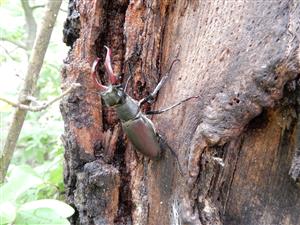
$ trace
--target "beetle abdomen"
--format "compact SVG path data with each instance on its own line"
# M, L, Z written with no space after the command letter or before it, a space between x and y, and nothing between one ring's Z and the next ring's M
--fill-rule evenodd
M161 150L154 127L152 123L147 117L142 114L140 114L137 118L124 122L122 122L123 129L124 131L135 148L143 154L153 159L159 157L160 155Z

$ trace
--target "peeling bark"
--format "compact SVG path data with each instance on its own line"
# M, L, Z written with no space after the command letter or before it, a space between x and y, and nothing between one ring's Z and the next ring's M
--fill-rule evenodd
M101 0L87 1L70 1L70 12L65 28L65 42L72 47L62 74L64 86L76 81L83 86L61 104L66 130L64 137L66 156L65 178L68 201L78 209L77 217L73 218L73 224L201 224L206 225L231 224L299 224L298 208L300 203L299 190L295 182L299 180L299 160L297 147L298 125L298 86L297 82L299 71L299 22L300 6L297 1L210 1L107 1ZM182 165L185 175L181 177L171 154L167 150L160 161L151 161L134 150L123 134L114 111L102 105L90 75L92 61L98 56L104 62L103 44L112 47L113 70L126 81L132 70L133 78L129 83L129 92L135 99L140 99L150 93L176 57L181 61L175 65L153 108L158 109L163 108L189 96L200 95L202 101L191 101L176 109L151 118L157 128L177 154ZM106 204L100 204L111 198L115 199L108 208L113 209L106 213ZM103 68L99 68L101 82L107 83ZM99 182L101 186L92 194L92 186ZM97 177L93 184L89 181L93 176ZM152 106L146 104L145 111ZM91 198L96 201L84 201Z

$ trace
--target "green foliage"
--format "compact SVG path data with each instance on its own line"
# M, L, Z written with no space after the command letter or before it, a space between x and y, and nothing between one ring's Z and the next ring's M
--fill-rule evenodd
M6 40L19 42L23 40L25 35L24 30L22 27L17 27L12 31L10 31L1 27L0 28L0 32L1 34L5 34L5 38Z
M15 219L17 214L17 210L14 204L10 202L1 202L0 205L0 224L11 224Z
M0 193L1 197L0 202L0 225L11 224L11 223L18 224L70 224L66 218L71 216L74 212L74 209L68 205L58 200L50 199L36 200L38 195L27 196L31 194L30 190L38 190L41 185L45 184L46 180L41 177L29 166L14 166L10 174L8 181L0 187ZM28 201L28 197L32 197L32 201Z
M14 201L15 201L26 191L30 188L38 185L42 183L42 179L40 179L32 169L28 166L24 165L25 166L13 167L13 170L10 175L7 183L6 183L0 187L1 198L1 202Z
M70 216L74 213L74 209L68 205L62 202L55 200L44 200L40 200L27 203L23 204L19 209L19 211L13 224L18 224L22 225L26 224L30 225L35 224L57 224L66 225L70 224L66 218Z
M60 91L60 87L59 83L60 79L59 74L60 76L60 71L59 67L46 62L44 62L44 65L41 72L41 76L38 82L38 87L37 85L39 92L39 96L41 100L47 100L49 96L54 96L59 95Z
M63 148L59 138L63 131L61 119L58 111L58 109L47 111L40 113L31 113L28 117L18 144L17 152L16 150L12 163L16 165L25 165L23 164L31 165L36 173L42 178L44 182L33 189L28 191L27 195L23 195L24 202L46 198L52 198L64 200L63 195L64 190L63 177L63 167L62 163L63 159Z
M5 56L1 54L0 57L0 64L5 63L7 61L7 57L5 57Z
M63 164L63 148L60 140L60 136L63 132L63 125L57 103L43 112L33 113L28 113L11 163L7 177L7 181L0 187L0 224L70 224L66 218L72 215L74 211L71 207L64 203ZM19 43L24 45L26 37L24 13L19 0L14 1L0 0L0 10L3 20L0 20L0 37L9 41L0 41L0 89L1 95L6 96L10 99L16 99L23 80L13 74L18 74L23 78L28 62L28 52L16 47L12 42ZM63 46L61 34L62 25L65 15L60 15L49 46L47 52L44 64L38 82L37 91L34 95L40 100L46 101L60 94L60 69L64 55L66 55L67 49ZM0 143L3 143L13 113L13 108L6 104L0 102L0 124L1 128ZM40 21L43 12L43 8L39 8L34 11L36 21ZM44 1L29 1L30 5L46 3Z
M22 62L24 56L27 57L25 52L20 52L24 49L17 49L15 45L11 43L17 43L25 47L24 41L26 37L26 32L24 28L24 14L19 0L17 5L15 1L1 0L0 5L1 3L0 11L2 20L0 20L0 36L1 40L7 40L5 41L1 41L0 55L1 55L0 59L0 63L9 62L7 61L13 60L17 62Z

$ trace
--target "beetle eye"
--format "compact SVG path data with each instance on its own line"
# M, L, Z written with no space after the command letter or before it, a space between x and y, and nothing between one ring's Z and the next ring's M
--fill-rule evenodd
M117 93L119 97L123 97L123 93L125 93L121 90L117 90L119 91Z

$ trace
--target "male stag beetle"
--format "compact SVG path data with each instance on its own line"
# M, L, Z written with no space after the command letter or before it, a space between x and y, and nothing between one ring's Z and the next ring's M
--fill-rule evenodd
M105 46L107 52L104 66L109 79L110 84L107 86L103 85L97 78L97 71L100 59L98 57L94 62L92 68L92 77L97 88L100 92L100 94L106 106L115 108L117 115L121 122L123 129L133 146L144 155L152 159L156 159L160 158L163 149L167 147L175 157L177 161L180 172L182 175L182 171L176 154L171 148L156 131L152 121L146 117L146 114L159 114L169 110L179 105L184 102L194 98L198 98L200 96L195 96L187 98L165 109L156 111L149 111L144 114L141 110L141 105L147 102L152 103L155 96L158 92L165 82L173 65L177 60L173 61L168 72L160 81L152 93L139 101L137 101L125 93L127 86L128 80L124 89L119 83L119 79L113 72L111 61L111 50Z

